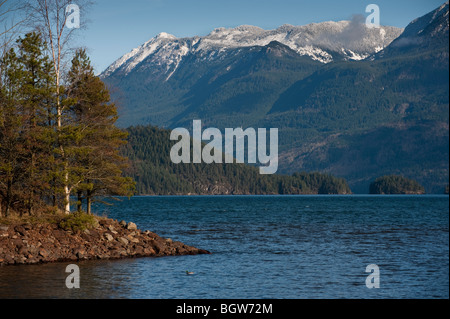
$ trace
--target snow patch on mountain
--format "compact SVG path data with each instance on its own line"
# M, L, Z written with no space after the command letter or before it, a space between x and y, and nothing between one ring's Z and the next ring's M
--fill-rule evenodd
M337 56L350 60L361 60L383 49L399 36L403 30L399 28L383 26L379 28L367 28L360 17L355 17L350 21L314 23L302 26L283 25L274 30L265 30L256 26L244 25L233 28L217 28L205 37L178 38L168 33L162 32L139 47L134 49L120 58L112 64L102 73L100 77L106 77L117 71L124 75L128 74L144 61L150 66L160 66L166 74L166 81L170 79L185 56L189 54L195 54L206 59L212 59L219 58L226 50L258 46L265 46L272 42L277 41L287 46L302 56L308 56L312 59L324 63L332 62Z

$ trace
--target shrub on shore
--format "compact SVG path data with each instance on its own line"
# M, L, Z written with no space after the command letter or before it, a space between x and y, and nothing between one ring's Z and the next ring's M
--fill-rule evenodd
M69 215L65 215L58 223L61 228L65 230L70 230L75 232L80 231L85 231L83 230L94 228L98 223L97 219L92 215L82 212L77 212Z

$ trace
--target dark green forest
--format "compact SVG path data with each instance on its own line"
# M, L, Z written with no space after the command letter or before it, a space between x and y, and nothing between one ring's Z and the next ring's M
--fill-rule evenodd
M418 183L417 181L400 176L394 175L390 175L377 178L375 181L370 184L370 194L424 194L425 190L423 186Z
M68 215L71 211L71 196L77 196L77 211L81 213L81 205L84 200L89 214L92 201L96 196L115 195L133 195L134 183L130 178L121 175L127 161L119 154L119 147L126 142L126 133L115 126L117 118L116 106L110 102L109 92L102 81L95 75L85 50L79 48L73 56L63 84L49 54L48 45L40 33L30 32L19 38L16 45L6 52L0 59L0 217L7 217L13 213L35 215L45 211L61 211Z
M170 131L152 126L137 126L128 128L128 143L123 149L122 155L130 160L130 166L124 173L136 180L136 190L139 195L207 194L350 194L351 190L344 179L321 173L309 173L301 172L290 175L263 175L259 174L259 168L245 164L207 164L203 163L199 164L172 163L170 156L170 149L177 141L170 141Z

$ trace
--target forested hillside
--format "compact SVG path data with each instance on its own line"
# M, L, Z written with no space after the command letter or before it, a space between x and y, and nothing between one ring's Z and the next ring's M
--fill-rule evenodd
M352 192L344 179L334 177L330 175L317 173L296 173L291 176L283 175L260 175L259 168L243 164L203 164L183 164L173 164L170 158L170 149L177 141L170 141L170 131L150 126L128 127L128 143L123 150L123 155L129 158L131 164L126 173L135 179L137 194L264 194L348 194Z
M414 20L389 44L381 45L383 49L370 55L360 55L361 59L339 58L322 64L315 47L309 47L307 55L282 43L284 38L277 38L269 42L249 42L253 45L232 47L216 39L219 46L212 46L209 39L197 39L189 45L191 40L165 36L157 37L135 51L146 55L145 59L139 55L126 61L120 59L102 77L107 85L114 89L113 97L122 103L120 125L124 126L149 124L167 128L190 127L193 119L200 119L205 126L222 129L236 127L279 128L279 173L292 174L299 171L324 172L346 179L354 193L367 193L371 182L378 176L397 174L417 180L425 187L427 193L441 193L449 178L449 88L448 2L435 10ZM236 37L242 30L220 30ZM370 32L363 25L354 25L356 31ZM300 34L297 39L309 38L309 32ZM331 37L328 30L327 35L335 42L339 36ZM376 33L385 32L382 27Z

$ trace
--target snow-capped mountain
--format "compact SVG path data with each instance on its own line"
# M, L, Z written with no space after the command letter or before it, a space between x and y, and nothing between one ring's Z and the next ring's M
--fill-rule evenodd
M284 44L301 56L308 56L312 59L324 63L328 63L338 59L361 60L383 49L399 36L403 30L395 27L382 26L378 28L367 28L359 16L355 16L351 21L346 21L315 23L303 26L284 25L274 30L265 30L255 26L244 25L234 28L217 28L206 36L202 37L179 38L163 32L123 56L113 63L101 75L102 79L116 72L121 75L125 75L138 68L145 69L150 67L155 71L161 72L165 76L165 80L169 79L176 71L180 63L186 56L193 54L202 59L212 59L219 58L229 50L257 46L265 46L274 41Z
M448 43L449 37L449 2L447 1L436 9L425 15L414 20L405 28L404 32L389 45L386 49L369 58L372 60L375 59L403 54L407 51L414 51L435 50L440 46L444 46Z
M404 30L391 27L367 28L357 16L352 21L326 22L301 26L284 25L274 30L265 30L252 26L242 26L229 29L219 27L204 37L178 38L163 32L122 57L106 69L102 76L118 106L119 118L117 124L121 127L150 124L167 128L183 127L191 129L193 119L200 119L205 127L227 128L246 127L279 129L279 172L322 171L346 178L354 192L364 192L371 178L393 172L406 176L414 176L430 190L438 190L443 183L448 183L448 67L448 1L445 4L411 22Z
M449 29L449 1L448 1L435 10L423 16L412 21L405 29L399 40L401 39L417 37L423 37L432 38L437 36L448 35Z

